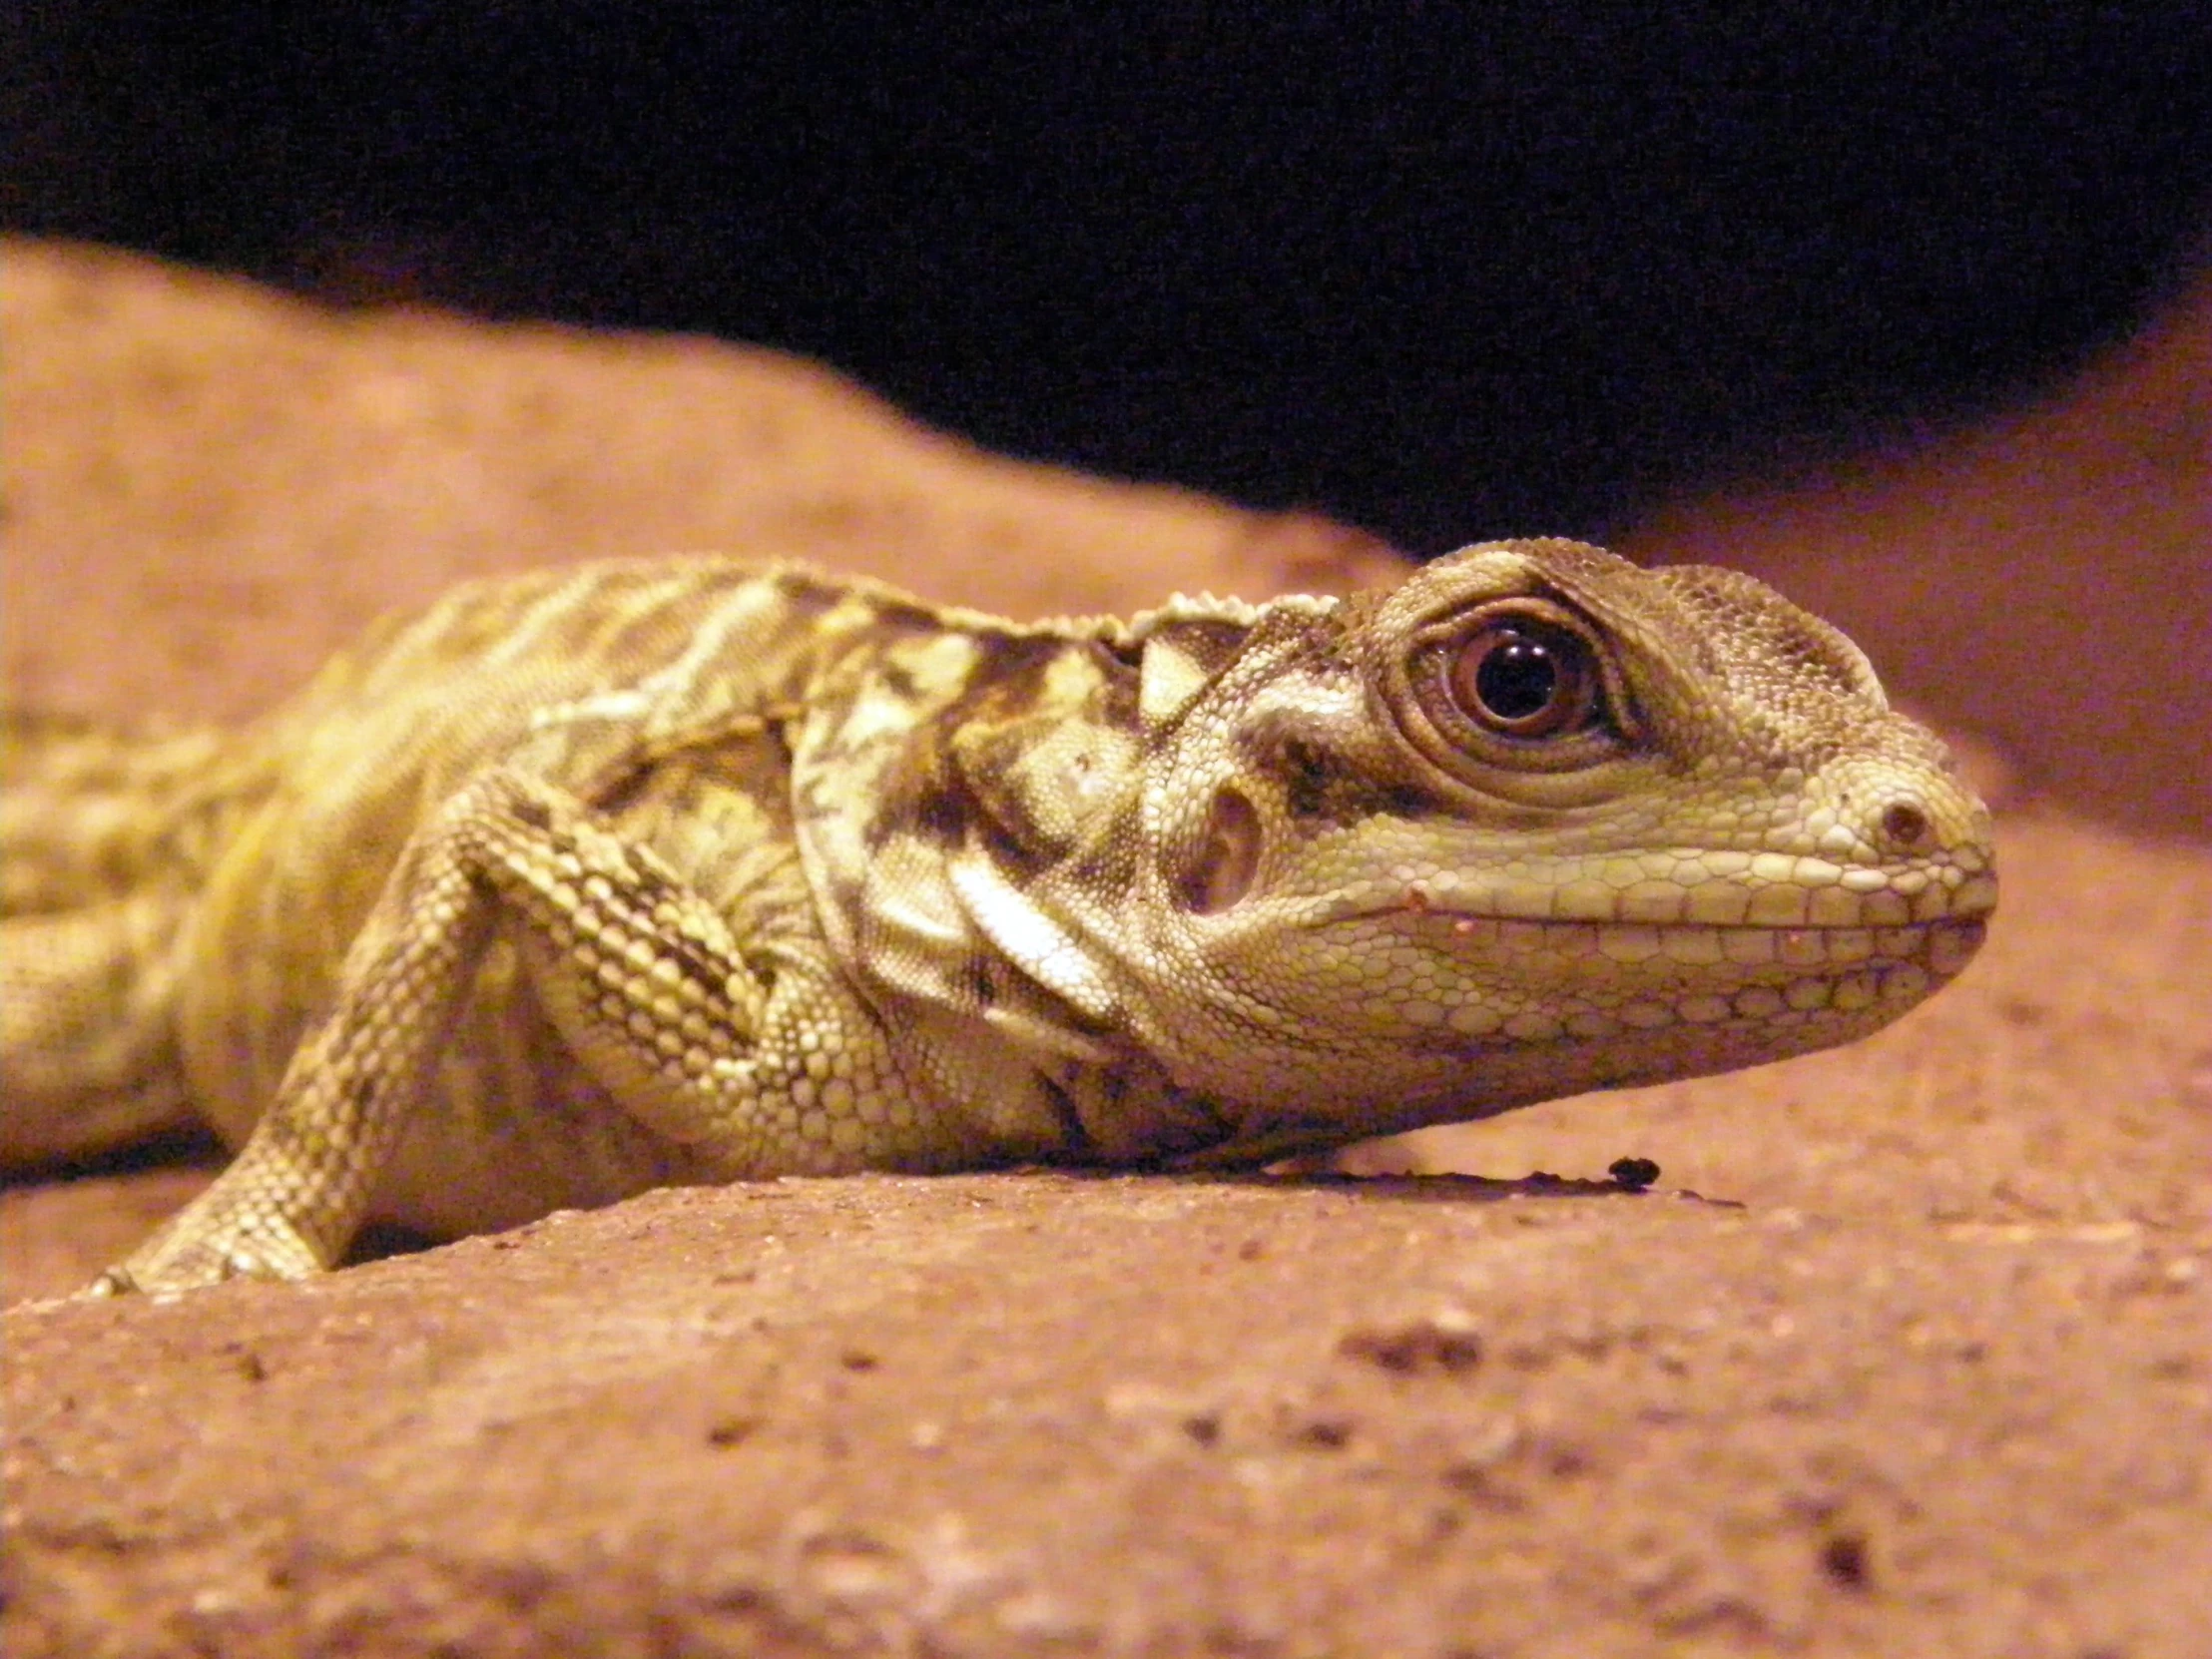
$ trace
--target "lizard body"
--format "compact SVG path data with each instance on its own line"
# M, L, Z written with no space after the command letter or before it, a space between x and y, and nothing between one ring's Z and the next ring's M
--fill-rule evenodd
M1930 734L1890 710L1857 648L1748 577L1694 566L1646 572L1578 543L1535 541L1466 549L1375 597L1175 601L1136 618L1014 624L808 572L707 559L607 563L474 585L369 637L259 726L125 750L66 723L10 720L0 1029L0 1158L53 1157L196 1112L241 1150L226 1174L98 1287L153 1290L326 1269L372 1215L450 1237L680 1181L1025 1162L1246 1165L1576 1091L1744 1066L1853 1038L1892 1020L1964 966L1995 898L1988 819Z

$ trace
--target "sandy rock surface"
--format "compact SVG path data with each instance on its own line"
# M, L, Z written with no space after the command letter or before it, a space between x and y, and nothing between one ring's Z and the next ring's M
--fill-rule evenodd
M849 381L787 354L699 339L470 322L426 311L331 311L239 282L111 252L0 239L0 404L7 418L6 522L0 528L0 662L12 695L77 708L231 718L266 707L381 611L427 601L460 579L597 556L740 550L760 559L801 559L889 579L929 597L1019 617L1125 611L1156 603L1175 587L1258 593L1393 581L1397 560L1375 539L1311 515L1258 515L1188 491L1121 484L993 456L918 425Z
M2031 606L1976 615L1971 650L2014 694L1945 704L1964 600L2026 571L2100 615L2091 507L2053 484L2038 539L1995 482L2032 473L2001 432L1859 486L1771 503L1796 538L1763 546L1721 507L1656 528L1650 547L1770 567L1872 644L1889 678L1985 737L2015 806L2001 826L2005 902L1982 961L1951 991L1869 1044L1732 1077L1572 1101L1359 1150L1355 1169L1480 1172L1348 1182L991 1177L775 1183L650 1197L289 1287L235 1286L170 1303L17 1307L5 1315L0 1650L34 1654L1922 1654L2194 1659L2212 1622L2212 846L2087 822L2191 827L2212 729L2188 655L2167 659L2169 737L2086 717L2012 729L2052 678L2046 626ZM744 544L888 572L928 592L1032 611L1126 606L1179 586L1352 585L1387 570L1380 549L1347 531L993 461L917 431L821 371L731 348L319 312L111 255L0 250L9 445L5 628L11 688L90 707L235 713L267 701L369 610L544 553ZM0 1267L12 1300L76 1283L207 1177L175 1166L0 1189ZM2169 326L2017 427L2080 457L2132 422L2200 335ZM2191 524L2212 479L2203 425L2128 494L2136 531ZM1631 1196L1603 1179L1624 1154L1660 1162L1658 1188ZM2167 565L2167 611L2198 603L2201 561ZM2195 746L2162 772L2133 758L2158 741Z

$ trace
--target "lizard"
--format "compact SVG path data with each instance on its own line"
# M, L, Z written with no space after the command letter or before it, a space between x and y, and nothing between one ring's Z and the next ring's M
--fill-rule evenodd
M1891 708L1867 658L1842 634L1744 573L1693 565L1645 569L1577 541L1482 543L1418 568L1391 592L1250 602L1182 595L1136 617L1014 623L808 570L705 556L601 562L479 582L370 632L287 703L248 727L131 742L79 721L8 716L0 969L0 1162L52 1160L197 1115L236 1149L225 1172L88 1292L179 1292L239 1277L296 1280L334 1267L368 1219L453 1238L667 1186L795 1175L1039 1165L1236 1170L1569 1094L1755 1065L1857 1038L1901 1016L1966 966L1997 898L1990 819L1933 733Z

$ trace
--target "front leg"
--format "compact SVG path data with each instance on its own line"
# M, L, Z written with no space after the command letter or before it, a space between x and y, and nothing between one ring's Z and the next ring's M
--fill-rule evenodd
M425 1094L427 1079L469 993L477 963L496 927L512 927L535 988L576 1057L622 1108L724 1176L851 1167L889 1157L916 1115L872 1019L803 938L738 940L722 917L657 856L596 823L571 796L514 772L497 771L463 789L409 843L345 960L332 1011L295 1051L275 1101L240 1154L215 1184L89 1289L97 1295L185 1289L239 1276L297 1279L332 1266L362 1221L377 1177Z

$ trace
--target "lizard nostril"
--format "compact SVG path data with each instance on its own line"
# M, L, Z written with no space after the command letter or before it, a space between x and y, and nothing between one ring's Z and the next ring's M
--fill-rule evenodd
M1925 811L1908 803L1896 803L1885 809L1880 822L1881 833L1890 846L1900 851L1917 851L1926 846L1933 836L1933 826Z

